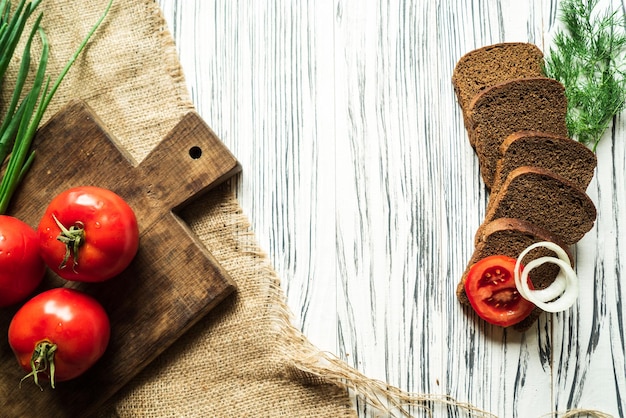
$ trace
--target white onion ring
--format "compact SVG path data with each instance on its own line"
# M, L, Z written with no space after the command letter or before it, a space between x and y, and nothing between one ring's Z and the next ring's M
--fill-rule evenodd
M548 302L555 299L561 295L566 290L567 284L567 280L565 275L559 273L551 285L543 289L531 290L534 298L542 302ZM552 257L546 257L551 259L558 260ZM528 269L528 266L525 267Z
M570 260L566 252L559 246L551 242L546 241L533 244L524 250L517 259L514 274L516 286L521 296L545 311L552 312L564 311L573 305L578 295L578 283L576 273L571 267ZM528 285L528 276L531 270L545 263L552 263L558 265L560 268L559 272L553 283L545 289L535 290L530 289ZM527 264L520 274L522 260L529 252L538 247L544 247L556 253L559 258L546 256L533 260Z

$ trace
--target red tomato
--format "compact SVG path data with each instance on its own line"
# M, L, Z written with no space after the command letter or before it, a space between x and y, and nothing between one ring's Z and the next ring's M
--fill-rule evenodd
M139 236L138 225L134 212L122 198L110 190L92 186L83 186L66 190L53 199L46 210L38 227L41 255L48 266L61 277L67 280L89 282L99 282L110 279L123 271L130 263L138 251Z
M37 234L29 225L16 218L0 214L0 307L10 306L24 300L41 282L45 273L45 265L39 253L39 247Z
M514 272L516 259L500 255L495 255L484 258L471 266L465 282L465 290L471 305L480 317L490 323L504 327L510 326L520 322L528 316L536 306L523 298L519 293L515 285ZM529 285L532 289L532 284L529 280Z
M20 365L29 373L26 377L34 376L35 383L39 385L39 378L43 376L50 381L53 388L56 381L65 381L78 377L93 365L104 353L110 339L110 326L108 317L102 306L93 298L76 290L64 288L56 288L37 295L24 304L14 316L9 326L8 335L9 343Z

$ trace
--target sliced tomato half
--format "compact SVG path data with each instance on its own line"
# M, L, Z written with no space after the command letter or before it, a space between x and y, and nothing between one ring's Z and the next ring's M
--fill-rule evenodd
M501 255L494 255L482 259L471 266L465 281L465 290L470 303L473 308L481 318L492 324L507 327L518 323L525 319L534 309L535 305L522 297L516 288L514 274L516 259ZM529 287L533 287L529 279Z

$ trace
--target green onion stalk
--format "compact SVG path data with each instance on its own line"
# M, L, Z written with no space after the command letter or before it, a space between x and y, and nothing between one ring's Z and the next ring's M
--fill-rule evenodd
M110 0L104 12L89 32L53 83L46 73L50 46L45 32L41 26L43 13L38 13L31 28L28 33L22 53L20 66L12 90L12 94L1 119L0 128L0 165L4 167L0 184L0 214L6 213L13 195L34 161L35 151L32 147L32 142L46 109L64 78L110 10L113 0ZM5 88L5 74L26 29L26 24L43 0L20 0L14 11L10 0L0 0L0 87ZM31 47L37 37L41 43L41 52L32 84L25 90L26 83L31 67Z

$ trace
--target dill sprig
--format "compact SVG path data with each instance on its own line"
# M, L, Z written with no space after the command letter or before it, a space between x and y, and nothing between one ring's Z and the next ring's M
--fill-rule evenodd
M599 0L563 0L560 17L565 29L557 31L554 38L554 46L547 55L545 61L546 75L559 81L564 85L568 104L566 120L570 137L590 146L594 152L603 134L615 116L626 107L626 80L623 69L626 41L624 16L614 11L606 11L602 14L594 11Z

